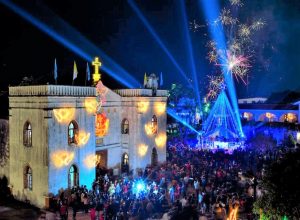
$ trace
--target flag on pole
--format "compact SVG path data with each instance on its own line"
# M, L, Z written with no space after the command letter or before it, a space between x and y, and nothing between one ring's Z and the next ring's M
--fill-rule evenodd
M89 81L90 81L90 71L88 62L87 61L86 74L86 80Z
M56 84L57 82L57 64L56 59L55 57L54 68L54 78Z
M163 86L163 76L161 71L160 76L160 87Z
M74 60L73 71L73 81L77 78L78 72L76 63Z
M147 83L147 76L145 72L144 79L144 87L146 87Z

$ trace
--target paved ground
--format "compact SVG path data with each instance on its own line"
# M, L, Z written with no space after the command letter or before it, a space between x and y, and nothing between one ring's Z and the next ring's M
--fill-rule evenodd
M44 220L42 219L51 220L60 220L59 214L56 214L52 212L42 210L41 213L29 208L24 208L16 209L8 207L2 206L0 206L0 220ZM90 219L90 215L82 212L78 212L76 218L76 220L88 220ZM72 211L70 208L69 213L69 217L68 219L72 220Z

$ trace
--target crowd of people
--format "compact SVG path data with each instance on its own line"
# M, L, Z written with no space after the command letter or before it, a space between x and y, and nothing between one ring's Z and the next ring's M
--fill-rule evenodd
M149 166L132 174L124 174L120 176L114 176L107 174L99 177L94 181L91 191L86 186L78 187L71 190L61 190L57 198L57 209L62 219L67 219L69 207L72 208L72 215L74 220L79 209L89 214L91 219L198 219L212 218L217 220L234 219L235 214L240 213L248 219L253 219L252 206L255 199L260 193L258 182L262 177L265 165L285 154L283 149L266 152L244 148L235 150L230 154L220 150L214 152L192 147L177 139L176 144L168 143L168 158L166 163L155 166Z

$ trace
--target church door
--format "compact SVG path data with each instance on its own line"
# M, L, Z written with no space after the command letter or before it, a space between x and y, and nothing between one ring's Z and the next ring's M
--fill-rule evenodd
M152 149L151 160L151 164L152 166L156 166L158 163L158 156L156 148L155 147Z
M122 156L122 165L121 167L122 173L128 173L129 171L129 157L127 153L124 153Z
M78 168L74 165L72 165L69 170L68 179L68 184L69 188L73 188L75 186L79 186L79 177Z

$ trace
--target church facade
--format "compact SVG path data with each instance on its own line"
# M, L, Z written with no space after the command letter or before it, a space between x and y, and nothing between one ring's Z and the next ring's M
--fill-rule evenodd
M96 87L63 86L59 85L42 85L40 86L21 86L9 88L9 157L6 168L10 186L15 197L21 200L26 200L39 207L45 207L45 199L50 193L57 194L60 189L64 189L79 185L85 185L90 189L96 176L96 167L112 168L115 175L130 171L136 172L140 168L165 162L166 158L166 110L167 90L156 90L154 94L152 89L129 89L113 91L104 86L105 102L101 103L100 111L95 111Z

